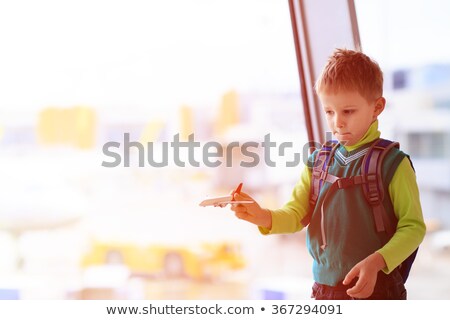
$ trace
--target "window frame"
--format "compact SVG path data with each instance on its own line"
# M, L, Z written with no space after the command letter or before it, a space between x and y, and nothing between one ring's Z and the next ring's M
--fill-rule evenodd
M300 91L310 147L314 147L316 143L324 144L326 137L326 122L318 98L314 90L314 85L327 58L336 47L343 47L361 51L361 45L354 0L289 0L289 6L294 40L300 84Z

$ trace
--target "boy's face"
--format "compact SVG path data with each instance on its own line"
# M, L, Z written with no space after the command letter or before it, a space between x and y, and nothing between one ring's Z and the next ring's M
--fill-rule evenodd
M370 126L376 119L379 114L383 111L385 104L385 100L382 96L376 100L369 102L356 91L347 91L349 92L329 93L319 92L319 97L326 115L328 125L333 134L341 144L348 146L356 144L365 134Z

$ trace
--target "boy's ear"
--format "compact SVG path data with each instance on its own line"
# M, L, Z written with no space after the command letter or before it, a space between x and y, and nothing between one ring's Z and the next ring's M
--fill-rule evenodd
M377 99L375 103L374 116L376 117L382 113L385 107L386 103L386 99L383 97L381 97Z

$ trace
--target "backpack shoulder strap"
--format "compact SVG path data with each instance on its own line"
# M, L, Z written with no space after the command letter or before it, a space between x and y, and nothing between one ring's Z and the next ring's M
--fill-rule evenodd
M323 182L323 180L333 183L336 177L327 174L329 163L335 151L339 144L337 141L331 140L323 144L316 157L315 157L312 169L310 188L310 195L309 199L310 205L310 209L307 215L300 221L304 226L308 225L311 219L313 209L317 202Z
M364 158L361 170L363 176L366 176L366 183L362 185L365 197L372 207L377 232L383 232L385 231L389 239L393 236L396 230L396 221L391 217L389 218L382 202L384 197L384 189L381 169L384 158L393 147L399 148L399 144L400 143L382 139L375 141ZM418 251L417 247L396 269L397 269L405 283L408 277ZM410 162L411 161L407 155Z
M399 143L383 139L377 139L370 147L367 153L364 157L361 168L361 174L366 182L362 186L364 195L367 201L372 207L377 232L386 232L391 237L395 232L395 226L391 219L387 215L386 211L383 205L384 193L384 188L382 174L382 164L385 157L392 148L399 148Z

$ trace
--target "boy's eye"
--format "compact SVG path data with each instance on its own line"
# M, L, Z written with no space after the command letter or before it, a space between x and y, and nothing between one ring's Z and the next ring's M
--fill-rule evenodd
M335 113L333 111L327 110L325 111L326 115L332 115Z
M346 114L350 114L354 113L354 110L350 109L352 110L344 110L345 115Z

